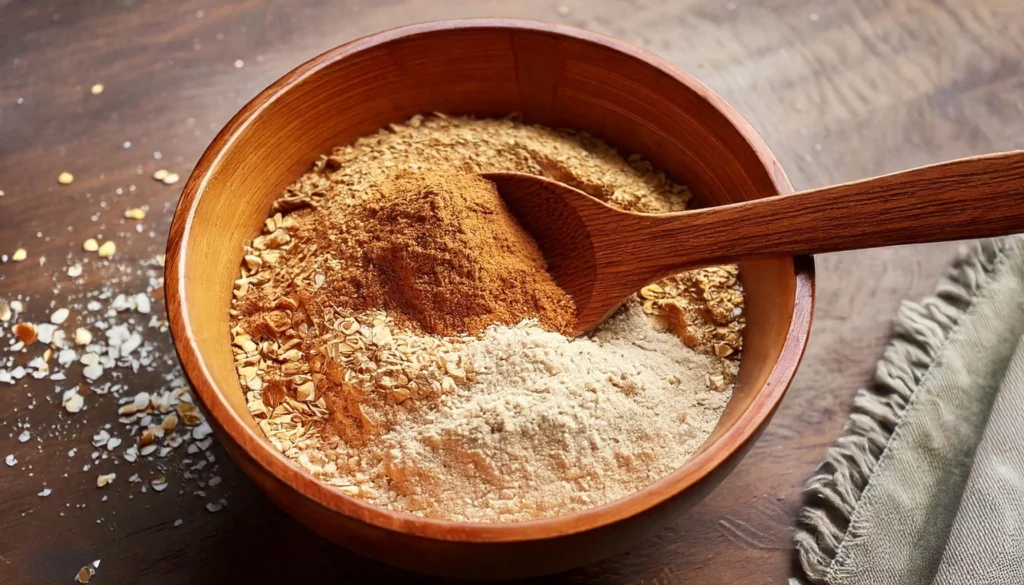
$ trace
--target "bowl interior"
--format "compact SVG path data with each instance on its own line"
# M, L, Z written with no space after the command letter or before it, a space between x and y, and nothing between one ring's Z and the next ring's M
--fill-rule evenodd
M259 437L261 432L250 417L236 376L229 341L228 311L233 279L237 278L244 243L258 233L273 200L323 152L421 112L499 116L520 111L527 121L584 130L629 153L639 153L676 180L691 186L698 206L716 205L775 195L792 189L775 162L747 125L705 89L666 64L595 36L588 39L508 26L434 28L417 34L385 34L354 42L307 63L267 90L230 123L201 161L185 192L186 210L180 209L175 219L181 230L180 248L172 237L171 254L179 254L176 280L178 307L192 345L177 342L190 377L201 375L212 381L214 397L198 383L202 401L220 400ZM784 345L793 319L796 284L792 259L746 262L740 269L747 296L745 346L736 391L721 422L701 451L711 449L763 392ZM756 428L774 407L782 391L777 392L761 418L751 422Z

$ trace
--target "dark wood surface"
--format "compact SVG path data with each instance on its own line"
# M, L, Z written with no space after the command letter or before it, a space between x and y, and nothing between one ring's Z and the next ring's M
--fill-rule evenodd
M611 34L658 52L694 74L737 106L764 136L799 190L953 158L1021 147L1024 74L1018 57L1024 38L1024 5L1016 0L860 0L838 3L803 0L689 0L676 2L540 1L244 2L0 2L0 248L0 254L28 248L30 262L0 264L0 297L30 295L29 317L43 319L51 301L75 292L70 287L53 294L55 268L97 230L117 231L124 206L150 204L145 233L126 237L117 254L140 261L159 253L181 185L166 188L147 177L159 167L186 174L219 128L250 97L292 67L325 49L357 36L406 22L461 16L503 15L556 20ZM79 567L95 559L103 560L92 583L375 582L435 582L356 557L313 535L279 511L250 485L220 450L215 451L228 508L211 515L189 491L139 494L122 482L100 493L93 474L81 472L82 459L65 458L72 445L87 451L88 436L111 417L111 402L70 417L60 411L49 382L0 385L0 456L14 452L21 463L15 471L0 464L0 583L70 583ZM537 583L657 584L782 582L792 564L790 529L802 484L841 429L854 391L869 378L901 299L928 294L955 254L955 243L846 253L818 257L818 304L809 348L795 383L759 443L723 485L685 518L631 553ZM40 440L17 443L15 425L27 420ZM141 391L157 382L154 375L141 375L128 382ZM65 170L76 174L74 184L60 189L55 176ZM140 275L122 275L126 286L140 285ZM36 496L44 483L54 492L46 499ZM104 83L102 95L89 95L93 83Z

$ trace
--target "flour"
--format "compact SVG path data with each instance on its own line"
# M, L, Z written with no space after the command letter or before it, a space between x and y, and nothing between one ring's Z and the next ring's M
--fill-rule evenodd
M473 381L411 414L365 448L351 449L336 445L348 454L324 469L331 456L307 458L307 469L355 487L355 493L375 504L428 517L481 522L511 522L564 514L604 504L634 492L670 473L692 455L712 432L732 392L708 390L705 377L721 372L723 366L734 376L735 364L689 350L673 335L652 330L638 303L630 303L592 338L567 339L527 321L515 327L492 327L457 350Z

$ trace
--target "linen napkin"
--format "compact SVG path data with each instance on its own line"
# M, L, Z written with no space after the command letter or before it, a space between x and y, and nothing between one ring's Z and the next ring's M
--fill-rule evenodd
M795 537L799 566L791 584L866 585L948 583L990 584L1024 583L1024 342L1024 238L1014 237L980 242L964 253L932 296L918 303L904 302L895 321L895 334L877 367L873 383L858 392L844 435L828 450L825 461L808 483Z

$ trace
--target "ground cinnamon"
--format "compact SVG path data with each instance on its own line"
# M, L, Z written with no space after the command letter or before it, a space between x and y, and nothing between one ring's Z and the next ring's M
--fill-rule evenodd
M265 321L281 295L301 300L304 312L315 322L339 309L348 314L384 309L397 324L441 336L476 334L491 324L515 325L524 319L535 319L548 330L569 333L575 322L575 303L549 276L537 245L510 214L493 184L473 174L451 170L442 172L396 172L367 187L364 195L318 213L322 221L300 223L295 230L297 241L303 241L310 257L280 271L288 279L274 282L247 298L247 314ZM248 331L271 333L279 326L248 322Z
M535 318L548 330L568 333L575 322L575 307L570 297L556 285L546 269L539 248L506 208L493 184L481 177L465 173L418 173L402 172L378 184L380 194L355 210L348 227L351 244L361 250L361 258L344 269L330 294L350 294L350 286L359 290L357 310L382 309L398 320L401 316L419 325L424 331L440 335L475 334L491 324L515 325L524 319Z

